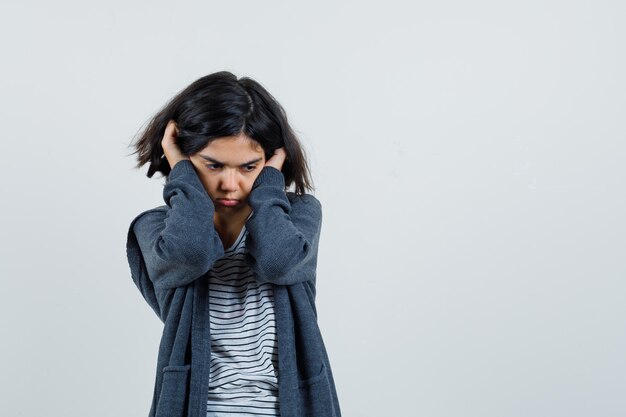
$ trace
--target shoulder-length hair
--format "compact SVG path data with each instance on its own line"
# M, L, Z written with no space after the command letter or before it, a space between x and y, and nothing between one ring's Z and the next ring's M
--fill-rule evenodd
M226 136L238 136L242 133L258 142L264 151L266 160L270 158L276 149L284 146L287 156L282 168L286 190L294 183L295 193L300 195L313 188L310 171L305 152L289 123L284 109L272 95L256 81L248 77L238 78L228 71L221 71L200 78L181 91L154 115L138 138L131 145L135 150L131 154L137 154L137 169L149 162L147 175L150 179L157 171L168 177L171 169L162 149L161 143L168 121L173 120L177 123L178 132L176 141L183 154L190 156L204 149L211 140Z

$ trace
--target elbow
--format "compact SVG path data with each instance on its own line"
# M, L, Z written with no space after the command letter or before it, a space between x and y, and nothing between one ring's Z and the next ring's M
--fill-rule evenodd
M289 285L306 281L315 280L316 264L316 255L309 249L290 259L285 259L285 257L269 257L257 259L252 257L248 252L247 256L248 262L255 275L256 279L260 282L271 283L278 285Z
M160 265L153 270L150 276L156 291L162 291L188 285L205 274L212 266L215 260L212 257L191 252L187 254L180 254L176 257L161 258L162 262L156 262L152 265Z
M152 260L147 263L153 267L150 277L153 282L155 289L160 291L184 286L189 284L207 273L213 265L224 253L220 245L219 248L215 244L211 247L201 248L199 245L189 244L190 241L180 242L170 239L168 241L160 240L154 247Z

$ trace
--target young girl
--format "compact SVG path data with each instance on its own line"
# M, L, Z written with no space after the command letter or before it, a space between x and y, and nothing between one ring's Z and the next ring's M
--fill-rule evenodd
M337 395L328 357L317 322L316 297L316 269L322 214L320 202L306 191L312 189L306 158L281 106L258 82L246 77L238 79L230 72L218 72L199 79L183 90L155 115L134 145L139 167L149 162L148 178L158 171L167 177L163 191L164 205L143 212L132 220L127 234L127 254L132 278L144 298L165 325L158 354L154 394L149 417L270 416L341 416Z

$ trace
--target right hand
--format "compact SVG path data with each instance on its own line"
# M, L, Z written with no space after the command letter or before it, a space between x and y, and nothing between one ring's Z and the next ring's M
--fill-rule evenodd
M167 125L164 134L161 144L166 158L167 159L171 169L181 160L185 159L190 160L190 158L182 153L176 141L177 140L178 128L174 120L170 120Z

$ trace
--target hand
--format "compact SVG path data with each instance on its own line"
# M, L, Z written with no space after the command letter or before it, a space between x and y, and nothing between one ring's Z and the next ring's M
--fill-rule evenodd
M276 149L273 155L265 162L265 166L271 166L281 171L285 160L287 155L284 147L279 147L281 148Z
M190 158L182 153L176 141L178 133L178 128L174 120L170 120L167 125L164 134L161 144L166 158L167 159L171 169L175 166L178 161L186 159L189 160Z

